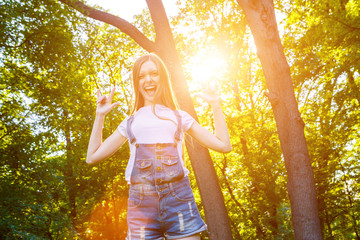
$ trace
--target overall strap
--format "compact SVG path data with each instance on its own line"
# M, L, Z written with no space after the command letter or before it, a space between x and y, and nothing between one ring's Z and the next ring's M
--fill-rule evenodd
M175 110L174 112L176 116L178 125L177 131L175 133L175 137L174 135L175 141L176 145L181 139L181 137L182 129L181 131L182 121L181 116L178 110Z
M131 115L127 121L127 132L129 139L129 141L132 145L136 140L132 131L131 130L131 125L134 119L134 115Z

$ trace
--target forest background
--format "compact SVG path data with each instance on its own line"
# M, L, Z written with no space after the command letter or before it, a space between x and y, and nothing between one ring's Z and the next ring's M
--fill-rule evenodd
M134 60L145 52L131 38L112 27L85 17L60 2L51 0L30 1L2 0L0 4L0 80L0 161L0 239L123 239L126 234L126 209L128 188L124 178L124 172L129 155L128 146L124 147L108 160L94 167L86 165L85 156L95 111L96 88L108 93L111 85L117 85L115 100L122 102L107 118L103 137L112 133L129 112L132 99L130 72ZM179 12L169 19L191 94L197 92L203 87L195 75L194 66L215 55L217 63L210 66L218 71L211 76L216 79L231 137L233 151L228 154L211 153L229 215L234 239L292 239L294 235L291 220L290 204L287 192L287 176L270 102L265 96L266 84L253 41L242 10L235 1L222 0L214 1L178 0ZM360 2L355 0L299 1L274 1L277 12L281 17L281 39L290 69L301 116L305 123L305 132L315 177L320 220L325 239L360 239L360 200L359 167L360 41ZM146 9L142 14L134 16L132 23L153 40L154 32L149 13ZM194 98L194 103L201 124L214 131L210 108ZM193 171L190 176L200 211L204 214Z

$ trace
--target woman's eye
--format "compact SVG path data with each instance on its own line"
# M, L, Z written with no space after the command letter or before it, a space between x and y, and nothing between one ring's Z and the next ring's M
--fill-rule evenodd
M152 75L150 76L154 77L158 76L158 73L156 72L154 72L150 74Z

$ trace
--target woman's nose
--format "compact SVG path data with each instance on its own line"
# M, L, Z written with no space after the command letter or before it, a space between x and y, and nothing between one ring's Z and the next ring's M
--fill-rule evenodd
M151 74L148 74L145 76L145 80L148 81L152 81L152 79L150 75Z

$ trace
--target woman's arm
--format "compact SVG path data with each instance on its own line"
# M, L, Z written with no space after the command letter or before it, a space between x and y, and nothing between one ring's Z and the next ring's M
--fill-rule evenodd
M219 152L226 153L231 151L231 146L230 139L224 115L221 108L220 100L214 88L213 89L209 89L202 95L197 95L199 96L209 103L212 107L214 117L215 131L215 136L208 130L200 125L195 121L187 132L189 134L199 142L203 146L214 150Z
M93 164L103 160L109 157L123 145L127 139L123 136L117 130L102 143L102 131L105 119L106 114L112 110L116 106L120 103L111 103L114 94L115 88L113 88L109 96L101 95L98 89L97 96L98 97L97 104L96 115L91 134L89 142L86 160L87 164Z

